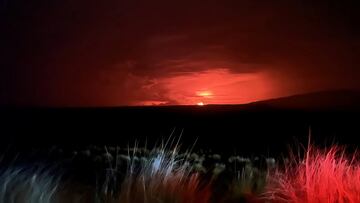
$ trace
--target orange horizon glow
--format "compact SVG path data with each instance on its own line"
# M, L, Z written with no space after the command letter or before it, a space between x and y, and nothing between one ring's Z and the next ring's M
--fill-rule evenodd
M264 73L259 72L251 73L234 73L224 68L219 69L211 69L211 70L180 74L174 76L161 79L157 81L157 86L164 89L164 98L168 98L168 100L155 101L146 101L142 102L142 105L172 105L173 103L177 105L200 105L200 103L205 104L239 104L248 103L269 98L273 91L270 77Z

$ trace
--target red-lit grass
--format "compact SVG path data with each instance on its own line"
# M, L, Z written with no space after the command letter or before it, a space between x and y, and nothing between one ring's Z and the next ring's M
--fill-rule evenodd
M269 176L269 184L267 194L271 202L278 203L336 203L360 203L360 164L357 159L356 161L357 155L347 156L344 149L334 146L327 150L321 150L311 146L309 146L303 159L293 157L292 161L287 165L283 171L278 171Z

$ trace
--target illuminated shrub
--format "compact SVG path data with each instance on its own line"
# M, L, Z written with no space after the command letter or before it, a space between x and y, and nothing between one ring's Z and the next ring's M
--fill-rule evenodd
M347 157L344 150L334 146L327 150L320 150L313 147L308 147L305 157L302 160L294 159L281 172L280 170L270 176L269 185L267 193L267 197L275 203L332 203L356 203L360 202L360 165L355 155L351 157Z

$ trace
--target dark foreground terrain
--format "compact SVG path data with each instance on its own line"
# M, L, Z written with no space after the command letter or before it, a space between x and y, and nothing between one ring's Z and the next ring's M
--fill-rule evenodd
M149 146L163 139L167 139L174 129L173 137L180 137L184 148L189 148L197 141L194 147L210 149L220 153L250 155L259 154L273 156L287 151L290 144L307 143L309 127L313 133L311 139L317 144L327 144L338 143L356 147L360 144L358 137L360 133L359 122L360 93L353 91L330 91L296 96L242 105L173 106L98 108L65 108L9 107L1 109L0 117L1 121L0 126L2 141L2 145L15 145L24 148L31 146L56 145L67 147L95 144L100 146L109 145L116 145L126 147L134 144L135 140L145 145L145 139Z
M178 202L222 202L226 203L239 202L305 202L306 197L311 202L329 202L328 196L332 198L331 202L358 202L360 171L359 155L353 152L360 144L359 134L360 93L352 91L334 91L295 96L241 105L169 106L143 107L86 108L1 107L0 118L1 147L0 155L0 202L26 202L28 198L35 202L124 202L128 203L141 202L151 203L160 200L167 203ZM345 153L335 145L347 145ZM319 148L307 148L310 131L311 145ZM290 150L296 153L299 149L298 158L291 155ZM344 183L334 188L335 182Z

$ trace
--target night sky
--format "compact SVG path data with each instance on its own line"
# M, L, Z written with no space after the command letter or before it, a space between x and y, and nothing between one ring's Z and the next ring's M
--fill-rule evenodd
M359 7L352 1L265 1L258 0L209 1L127 0L110 0L106 1L92 0L0 0L1 23L0 32L0 104L20 106L111 106L134 105L194 105L201 102L205 104L236 104L322 90L341 89L360 89L360 24Z

